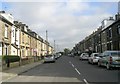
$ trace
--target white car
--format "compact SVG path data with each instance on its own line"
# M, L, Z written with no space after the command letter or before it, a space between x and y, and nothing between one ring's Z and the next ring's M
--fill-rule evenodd
M53 55L46 55L44 58L44 62L55 62L55 56Z
M89 55L87 54L89 53L82 53L79 58L81 60L88 60Z
M99 62L98 61L100 57L99 58L99 53L92 53L88 59L88 63L94 64Z

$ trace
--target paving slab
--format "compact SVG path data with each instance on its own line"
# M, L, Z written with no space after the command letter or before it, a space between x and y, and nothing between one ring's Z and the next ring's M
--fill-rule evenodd
M24 65L14 68L8 69L9 70L0 71L0 78L1 76L0 81L3 82L7 81L7 80L19 75L37 66L43 63L43 61L38 61L40 62L36 62Z

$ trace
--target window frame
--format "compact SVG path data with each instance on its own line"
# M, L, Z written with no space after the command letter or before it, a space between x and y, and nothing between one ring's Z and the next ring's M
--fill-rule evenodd
M5 24L5 28L4 37L7 38L8 38L8 25Z

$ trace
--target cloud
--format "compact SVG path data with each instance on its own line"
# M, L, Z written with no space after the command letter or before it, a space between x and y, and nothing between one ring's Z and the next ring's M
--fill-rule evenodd
M67 1L72 2L118 2L120 0L0 0L3 2L69 2Z
M45 38L45 31L48 30L48 34L50 43L53 45L54 41L55 40L56 40L56 44L58 44L60 49L64 49L66 47L72 48L74 45L83 39L87 36L91 34L97 27L103 19L108 17L112 15L112 13L107 12L108 8L105 8L105 5L101 6L101 5L96 6L92 6L94 5L89 3L88 2L84 3L67 1L67 2L28 2L9 2L11 8L9 8L8 12L12 13L16 20L19 20L27 24L29 27L31 29L38 33L41 37ZM106 5L108 5L109 3Z

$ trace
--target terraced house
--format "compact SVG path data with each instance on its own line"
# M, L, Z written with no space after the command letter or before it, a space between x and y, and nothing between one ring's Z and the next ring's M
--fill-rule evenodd
M53 53L53 47L50 45L48 45L49 50L48 48L49 54L51 54Z
M0 55L11 55L11 33L12 27L14 23L13 24L14 19L12 15L4 12L5 11L1 11L0 14Z
M20 51L21 54L22 59L23 58L27 58L25 57L30 56L30 36L28 32L28 26L25 24L21 24L20 29L21 27L20 40L21 38L20 46L21 52Z
M3 11L1 11L0 14L0 55L16 55L21 57L21 59L32 58L38 56L36 57L42 58L40 57L46 55L47 49L46 45L47 46L48 46L49 55L50 54L54 53L53 52L53 48L47 41L40 37L37 33L33 31L25 24L23 22L15 21L14 20L13 16L10 14L8 14Z
M46 55L47 51L47 46L46 48L47 44L46 46L46 42L47 41L43 40L42 45L42 56Z
M42 44L43 40L38 34L37 36L37 56L40 56L38 57L42 56Z
M77 53L80 52L88 52L86 51L98 52L100 53L107 50L120 50L120 13L119 13L115 15L115 19L114 19L111 17L107 19L103 20L101 26L97 29L98 30L92 33L92 34L88 36L83 40L81 41L77 44L75 46L72 51L77 52Z
M37 33L36 33L33 31L30 32L31 36L30 44L31 50L31 56L37 56Z
M20 28L18 27L14 24L12 27L11 32L11 55L15 55L20 56L20 37L19 39L20 35Z

